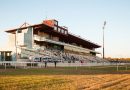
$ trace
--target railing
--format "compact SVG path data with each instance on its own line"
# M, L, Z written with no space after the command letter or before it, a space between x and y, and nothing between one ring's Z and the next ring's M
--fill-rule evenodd
M46 37L42 37L37 35L34 35L34 39L38 41L46 41L47 42L56 44L70 47L74 49L75 47L76 51L78 48L78 51L82 52L86 52L86 50L88 54L90 51L97 53L99 52L96 52L96 51L85 48L74 45L68 44L63 42L51 40L52 39L47 39Z
M41 68L45 67L45 63L43 62L23 62L9 61L0 61L0 66L1 66L5 67L2 69L7 69L8 67L9 66L13 66L11 67L15 69L20 68L26 69L29 68ZM74 63L65 63L59 62L59 64L58 62L56 66L59 67L77 67L81 66L79 67L86 66L90 66L88 67L93 66L107 66L105 67L113 65L118 66L122 65L126 66L130 65L130 63L95 63L97 62L93 63L82 63L78 62ZM48 61L47 66L48 67L55 67L55 64L53 63L49 63Z
M37 35L34 35L34 40L41 41L45 41L46 37L42 37Z

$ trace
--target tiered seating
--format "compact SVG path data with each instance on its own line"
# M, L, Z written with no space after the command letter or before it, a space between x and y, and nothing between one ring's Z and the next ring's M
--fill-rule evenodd
M70 53L66 53L62 51L58 50L54 50L46 49L47 50L32 51L34 50L27 52L29 53L25 53L29 56L30 55L35 57L36 56L42 57L46 57L46 56L51 58L52 61L55 60L59 61L60 62L76 63L75 62L90 63L97 62L98 63L103 62L107 62L109 61L100 58L96 56L88 55L82 55L76 54L72 53L74 54Z

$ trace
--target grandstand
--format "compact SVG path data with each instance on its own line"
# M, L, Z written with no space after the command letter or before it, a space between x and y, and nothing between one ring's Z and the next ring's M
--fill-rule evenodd
M109 62L96 56L96 55L101 53L98 52L94 50L101 47L101 46L88 40L82 38L76 35L69 33L68 28L64 26L60 26L58 21L56 20L44 20L42 23L34 25L23 25L19 28L9 30L5 31L9 34L9 41L8 46L10 51L12 51L12 59L10 59L14 61L19 60L21 60L26 58L28 62L29 61L42 62L46 61L53 62L53 61L64 62L72 63L79 62L83 63L94 62ZM22 47L23 46L25 47Z

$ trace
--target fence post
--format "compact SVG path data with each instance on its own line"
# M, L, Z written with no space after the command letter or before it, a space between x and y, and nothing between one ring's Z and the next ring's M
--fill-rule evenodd
M32 67L32 61L31 63L31 69Z
M16 62L14 62L15 64L15 70L16 68Z
M24 69L26 68L27 63L23 63Z
M117 63L117 72L119 69L119 67Z
M38 64L40 69L41 67L42 69L42 62L41 62Z
M126 71L127 69L127 63L126 65Z
M5 71L6 69L6 63L4 63L5 67Z

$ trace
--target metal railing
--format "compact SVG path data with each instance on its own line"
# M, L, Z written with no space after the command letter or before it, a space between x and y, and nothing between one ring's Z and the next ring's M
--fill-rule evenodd
M0 69L15 68L13 69L21 68L25 69L30 68L44 68L45 66L45 62L25 62L11 61L0 61ZM89 66L89 67L92 66L107 66L105 67L112 65L117 66L117 71L120 65L123 65L127 67L129 64L130 66L130 63L103 63L105 62L100 63L94 62L96 63L83 63L77 62L73 63L63 62L65 63L61 62L57 62L57 67L76 67ZM52 63L47 62L47 67L55 67L55 65L56 64Z

